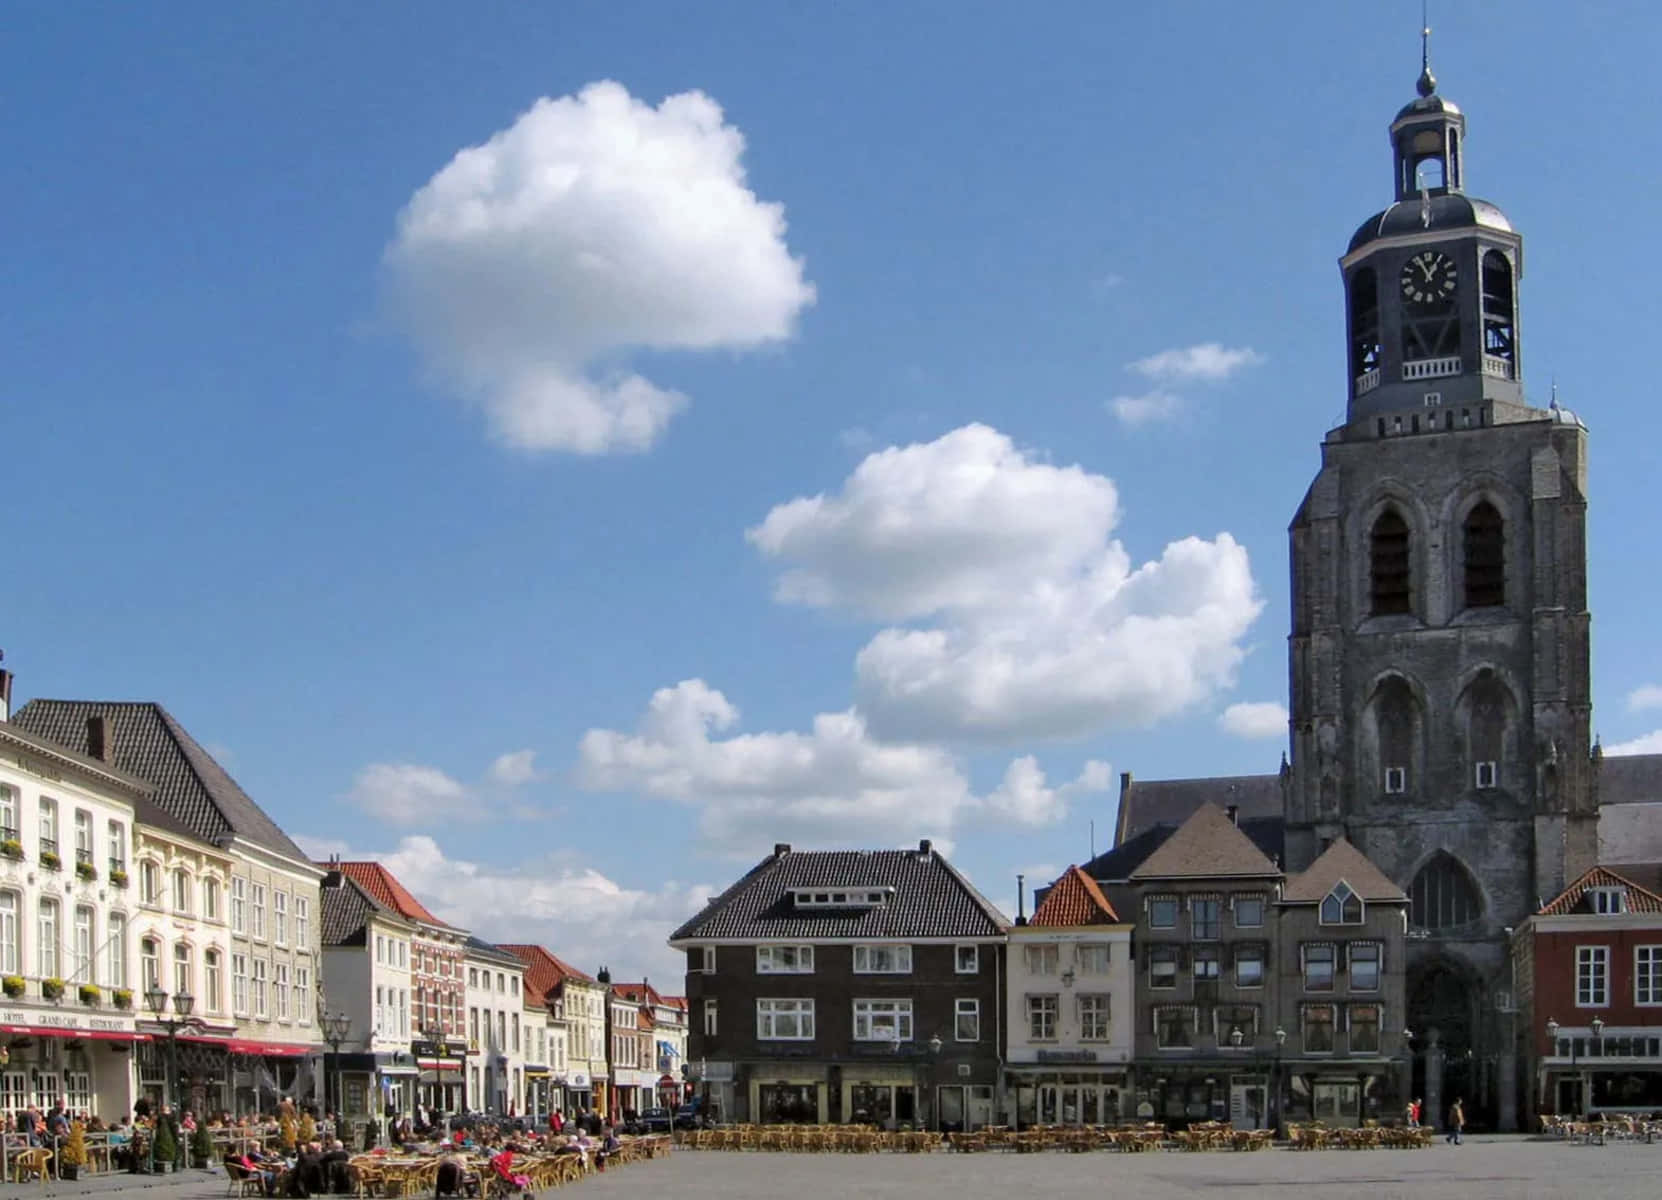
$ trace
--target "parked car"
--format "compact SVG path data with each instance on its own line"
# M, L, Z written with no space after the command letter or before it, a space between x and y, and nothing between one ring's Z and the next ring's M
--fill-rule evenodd
M644 1133L666 1133L671 1131L673 1123L673 1118L669 1109L664 1107L653 1107L645 1110L640 1114L636 1123Z
M705 1128L711 1124L708 1115L699 1103L694 1102L683 1105L676 1110L673 1117L673 1129L694 1129Z

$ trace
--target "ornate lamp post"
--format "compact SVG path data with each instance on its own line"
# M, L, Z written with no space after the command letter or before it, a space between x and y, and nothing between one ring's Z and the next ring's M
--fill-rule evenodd
M343 1012L325 1013L322 1019L322 1030L325 1040L330 1047L334 1066L336 1137L342 1137L340 1127L345 1125L344 1100L340 1047L351 1037L351 1017Z
M174 1092L177 1076L177 1037L180 1031L198 1024L191 1018L195 999L189 991L180 991L170 997L158 982L153 982L145 994L145 999L155 1021L166 1030L168 1038L168 1063L163 1095L164 1107L175 1108ZM172 1015L168 1014L171 999Z
M1279 1136L1282 1108L1281 1057L1282 1050L1287 1037L1285 1029L1279 1026L1274 1031L1275 1055L1272 1073L1272 1103L1270 1128Z
M1585 1110L1587 1097L1582 1087L1578 1067L1578 1055L1575 1038L1569 1038L1571 1057L1571 1073L1577 1084L1577 1089L1580 1094L1578 1106ZM1546 1024L1546 1031L1556 1054L1558 1032L1560 1025L1555 1019L1549 1018ZM1595 1016L1590 1023L1591 1034L1595 1040L1601 1040L1604 1023L1601 1017ZM1571 1115L1579 1117L1584 1114L1579 1112ZM1543 1088L1545 1083L1545 1073L1543 1069Z
M943 1047L942 1039L938 1033L931 1036L927 1044L930 1055L930 1062L929 1071L931 1078L933 1078L938 1060ZM930 1124L925 1127L932 1128L938 1132L940 1127L938 1107L931 1095L930 1114ZM927 1087L923 1091L933 1090Z

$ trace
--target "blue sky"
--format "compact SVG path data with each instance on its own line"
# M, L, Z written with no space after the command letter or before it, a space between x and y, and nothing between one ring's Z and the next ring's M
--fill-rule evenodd
M1387 125L1418 73L1417 5L1366 5L317 5L257 9L176 3L159 8L58 4L13 9L6 49L5 208L13 234L0 292L11 554L0 640L27 696L156 698L217 750L252 795L312 846L384 855L419 891L490 937L538 937L577 959L668 973L666 929L773 840L884 846L933 834L995 899L1009 903L1016 871L1053 871L1109 840L1118 771L1150 777L1273 770L1284 742L1260 708L1285 701L1286 525L1345 400L1338 257L1356 224L1389 200ZM1591 573L1598 728L1609 747L1662 728L1662 667L1643 597L1659 583L1646 513L1662 423L1652 402L1657 301L1644 262L1661 158L1655 6L1494 2L1438 5L1432 65L1470 120L1468 182L1526 234L1521 354L1529 393L1577 409L1592 429Z

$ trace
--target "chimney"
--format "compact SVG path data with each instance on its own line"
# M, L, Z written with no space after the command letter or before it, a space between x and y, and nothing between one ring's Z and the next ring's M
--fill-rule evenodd
M10 671L0 668L0 721L9 721L11 705L13 675ZM0 661L3 661L4 655L0 650Z
M88 755L107 764L111 762L113 755L113 747L109 719L103 714L91 714L86 719L87 747Z
M1231 804L1225 807L1225 812L1232 825L1239 826L1238 815L1238 805Z
M1017 877L1018 895L1018 912L1016 920L1017 925L1026 925L1025 909L1024 874L1018 873Z
M920 839L918 846L918 853L921 858L928 858L932 851L932 843L930 839Z
M773 850L774 857L780 857L791 852L792 846L788 843L775 843Z

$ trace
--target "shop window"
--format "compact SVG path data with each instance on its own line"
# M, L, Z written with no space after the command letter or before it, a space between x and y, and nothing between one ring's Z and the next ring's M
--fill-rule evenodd
M1301 1023L1303 1048L1306 1053L1331 1053L1334 1048L1334 1006L1330 1004L1307 1005L1301 1006Z

